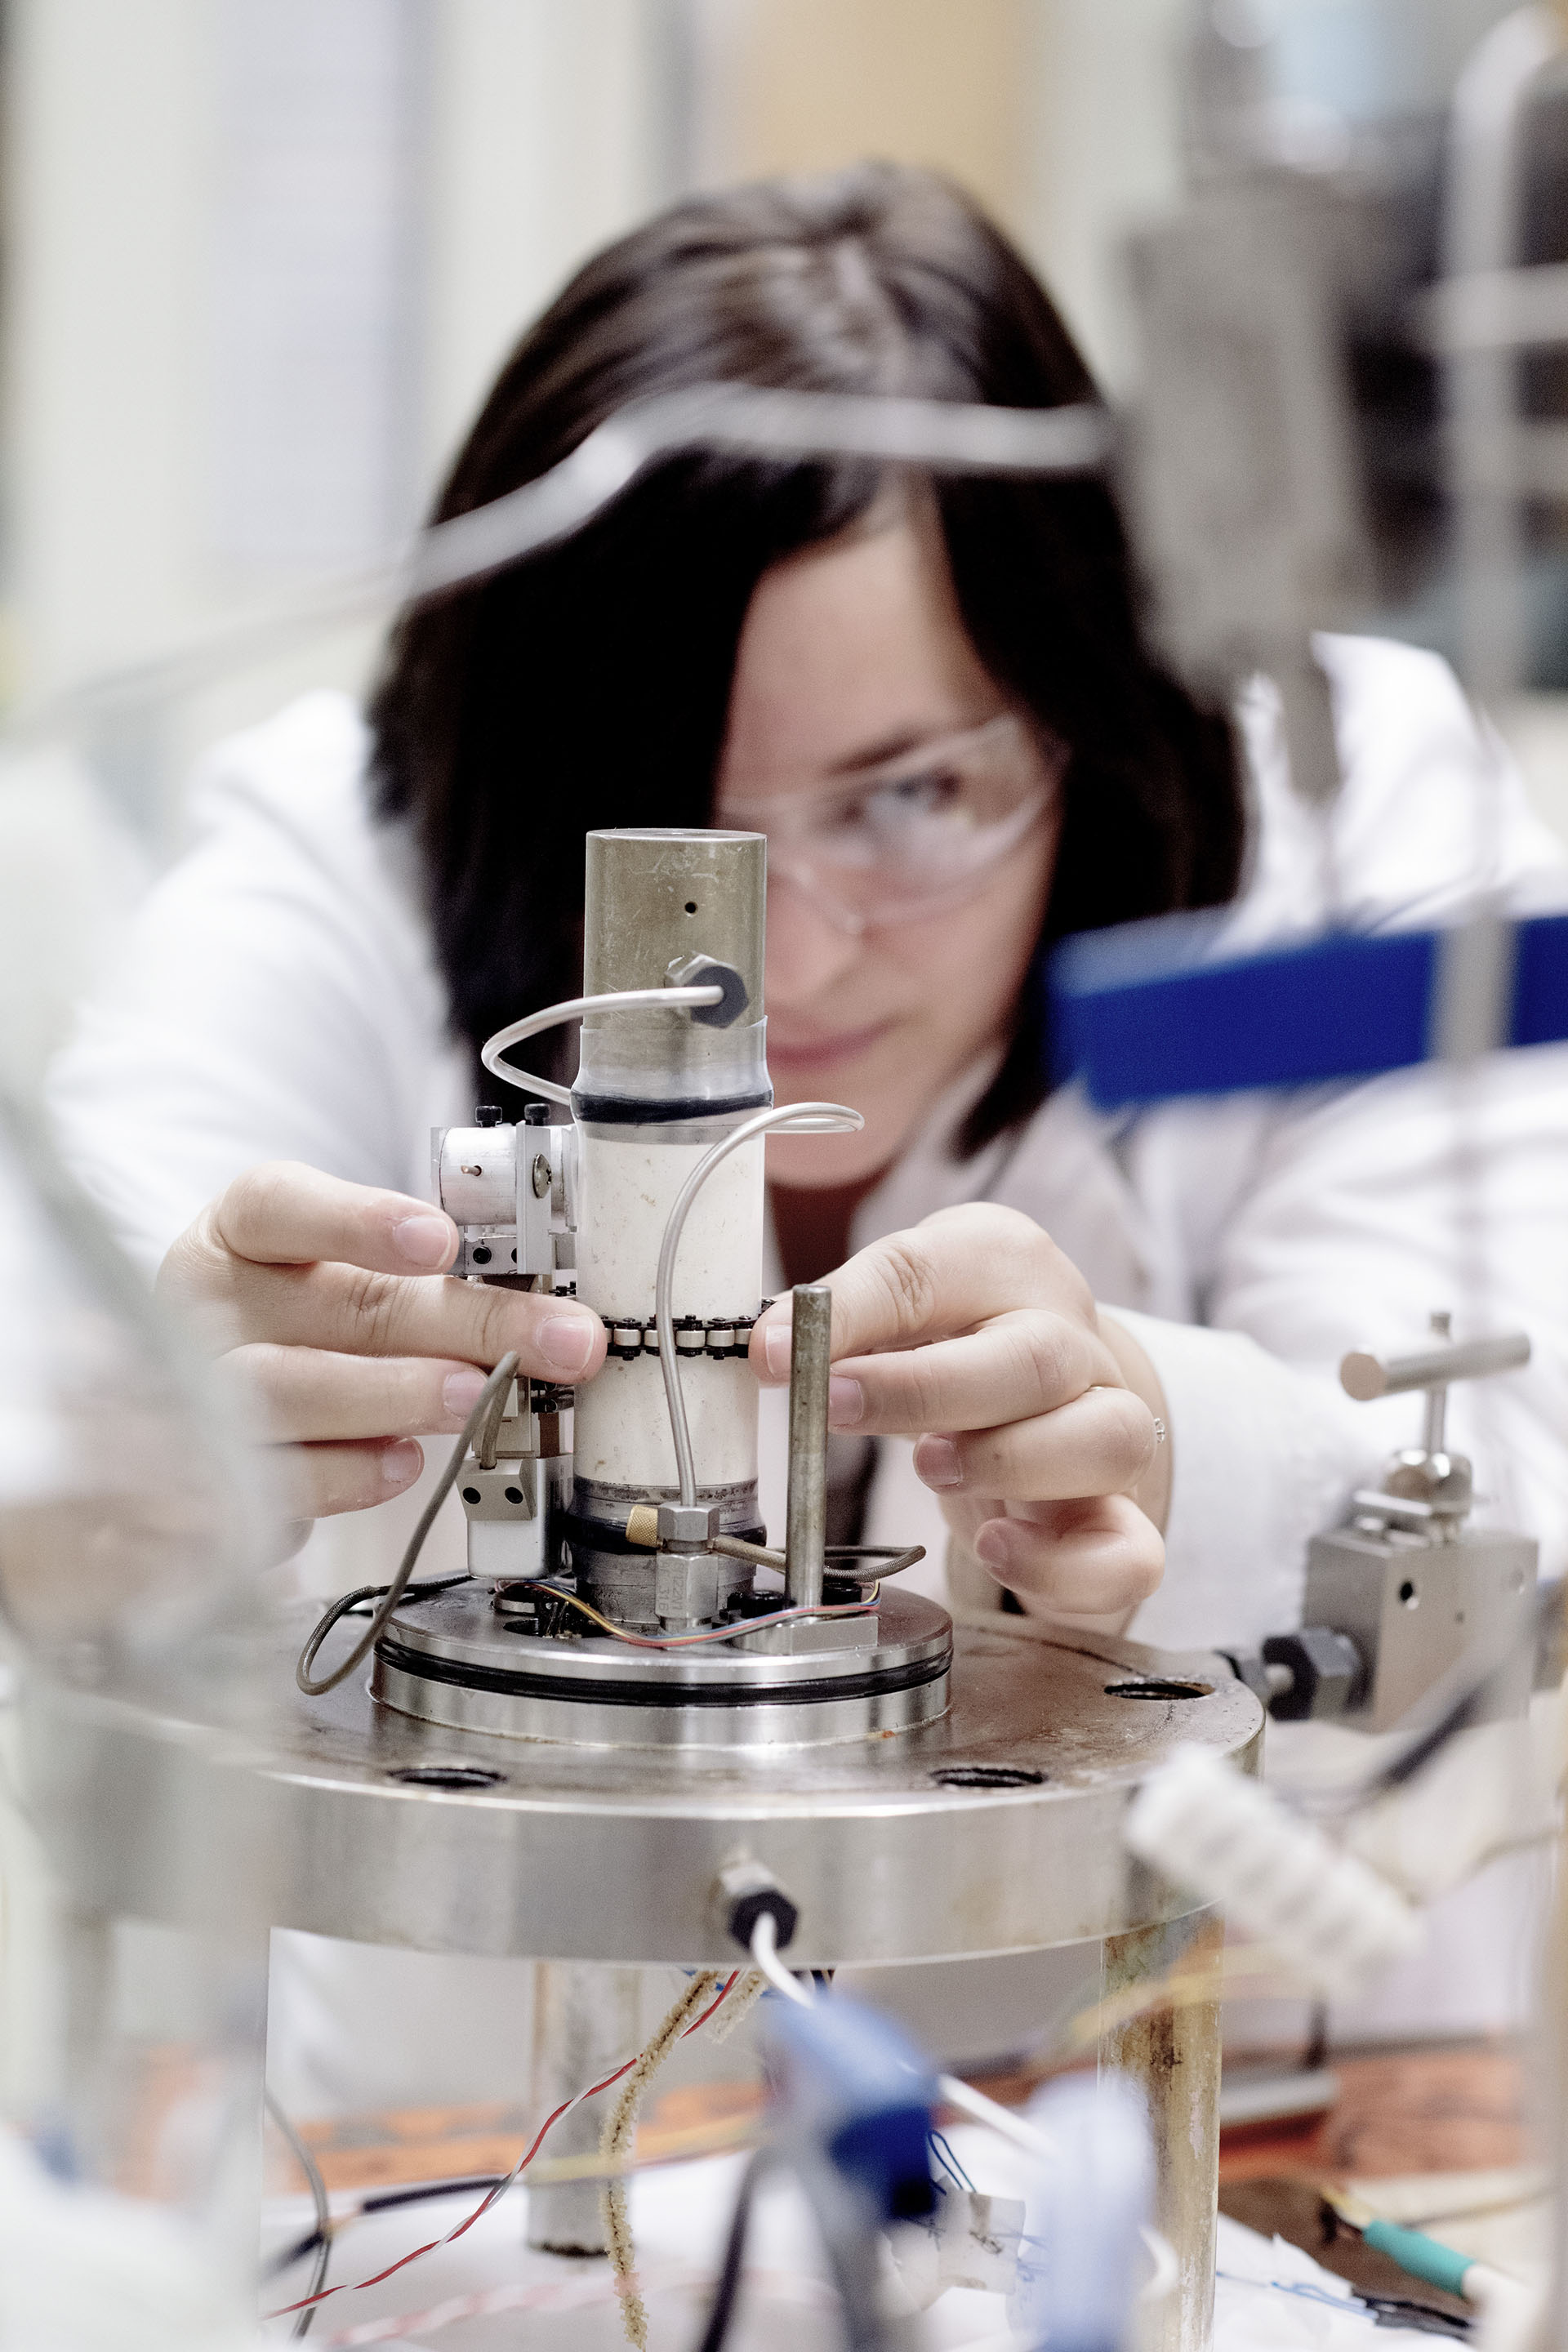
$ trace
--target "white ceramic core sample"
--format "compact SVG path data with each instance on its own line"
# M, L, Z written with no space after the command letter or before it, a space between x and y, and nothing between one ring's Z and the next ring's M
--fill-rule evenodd
M655 1313L657 1268L665 1226L677 1195L712 1143L665 1143L636 1129L624 1140L581 1135L576 1282L578 1298L604 1317L649 1320ZM760 1136L731 1154L709 1177L688 1214L674 1271L670 1308L675 1320L755 1315L761 1301L765 1141ZM578 1391L574 1420L575 1473L580 1479L652 1490L675 1489L677 1475L659 1360L646 1354L631 1362L610 1359L599 1375ZM700 1489L748 1482L757 1475L757 1384L747 1362L683 1358L681 1374Z

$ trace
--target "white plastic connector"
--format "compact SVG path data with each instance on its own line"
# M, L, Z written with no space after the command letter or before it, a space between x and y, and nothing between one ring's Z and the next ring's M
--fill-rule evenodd
M1129 1809L1124 1828L1125 1842L1141 1859L1226 1910L1237 1925L1277 1947L1294 1971L1329 1998L1344 1998L1361 1992L1385 1969L1416 1950L1425 1933L1420 1916L1369 1866L1336 1847L1314 1826L1291 1814L1271 1793L1205 1748L1184 1747L1144 1784Z

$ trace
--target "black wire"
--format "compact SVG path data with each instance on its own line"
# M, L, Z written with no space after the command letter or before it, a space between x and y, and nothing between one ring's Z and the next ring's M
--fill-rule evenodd
M363 2200L357 2209L355 2218L451 2195L490 2189L500 2186L510 2176L501 2175L466 2177L381 2192Z
M405 1595L435 1517L457 1481L474 1436L488 1421L492 1405L518 1371L518 1356L510 1350L492 1370L465 1423L464 1428L413 1532L390 1586L361 1588L333 1602L314 1626L296 1665L296 1682L302 1694L321 1696L340 1685L367 1656ZM364 1633L347 1657L326 1675L316 1679L310 1673L326 1635L352 1606L381 1591L380 1602Z
M380 2212L452 2196L489 2190L501 2186L506 2175L468 2176L381 2192L363 2200L351 2213L340 2216L335 2229L341 2230L345 2223ZM262 2271L267 2280L279 2276L312 2252L321 2243L321 2231L316 2227L297 2242L269 2258Z
M280 2275L317 2248L321 2242L321 2231L314 2227L306 2236L269 2258L262 2267L263 2280L270 2280Z
M713 2303L697 2352L722 2352L734 2315L742 2269L752 2201L760 2178L771 2160L771 2151L759 2150L749 2162L740 2185Z
M308 2294L310 2299L320 2295L324 2284L331 2254L331 2215L326 2188L315 2158L268 2086L264 2093L267 2108L308 2179L315 2209L315 2237L320 2241L316 2264ZM308 2299L306 2308L299 2313L291 2335L295 2339L307 2335L315 2316L316 2304Z

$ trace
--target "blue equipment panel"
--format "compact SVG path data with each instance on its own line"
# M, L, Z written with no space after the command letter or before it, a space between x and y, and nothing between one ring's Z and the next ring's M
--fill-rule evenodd
M1178 916L1068 939L1052 954L1046 975L1053 1073L1058 1084L1077 1076L1097 1107L1113 1108L1177 1097L1362 1078L1418 1064L1442 1052L1438 1030L1443 959L1463 934L1460 927L1369 934L1345 929L1231 955L1215 946L1225 918ZM1503 926L1505 983L1493 1027L1498 1046L1523 1046L1568 1039L1568 915L1553 914Z

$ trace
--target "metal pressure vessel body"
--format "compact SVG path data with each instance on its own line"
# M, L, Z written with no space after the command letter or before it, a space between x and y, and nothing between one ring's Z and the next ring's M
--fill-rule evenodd
M655 1276L665 1223L683 1183L712 1144L773 1101L764 1055L763 973L765 835L627 829L587 835L583 990L591 995L701 978L695 957L740 973L746 1003L721 1026L676 1009L587 1014L572 1102L579 1130L576 1295L613 1325L611 1360L576 1402L572 1560L596 1601L620 1622L654 1624L652 1559L626 1547L622 1534L632 1505L679 1491L661 1369L653 1337ZM755 1382L745 1359L745 1338L761 1305L764 1143L760 1137L718 1166L693 1203L675 1269L672 1305L701 1501L721 1506L725 1532L758 1538ZM639 1332L632 1348L616 1345L615 1329Z

